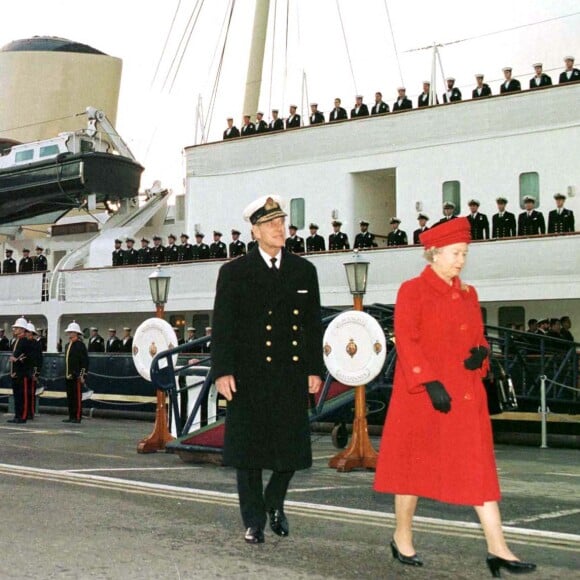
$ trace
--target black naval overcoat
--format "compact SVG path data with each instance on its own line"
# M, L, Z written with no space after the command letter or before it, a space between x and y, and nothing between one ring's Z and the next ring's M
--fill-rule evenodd
M214 379L231 374L235 377L237 391L227 406L224 452L224 464L243 469L270 469L278 471L293 471L310 467L312 462L308 408L308 375L322 375L324 367L322 357L322 331L319 290L316 269L311 263L282 249L281 269L275 273L267 266L259 251L255 250L222 266L219 273L214 309L212 337L212 374Z

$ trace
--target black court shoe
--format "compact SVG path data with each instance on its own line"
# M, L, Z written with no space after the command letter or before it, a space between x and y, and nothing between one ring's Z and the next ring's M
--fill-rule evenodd
M264 543L264 533L263 529L256 527L249 527L246 531L244 538L245 542L251 544L255 544Z
M284 513L282 509L270 509L269 512L270 526L272 530L276 535L284 537L289 535L289 525L288 520Z
M523 562L515 560L508 560L489 554L487 555L486 562L493 578L501 578L501 567L513 574L525 574L530 573L536 570L536 564L527 562Z
M419 558L417 554L410 556L406 556L401 553L398 548L396 544L394 538L391 542L391 547L393 558L404 564L418 567L423 566L423 561Z
M21 424L25 424L27 420L19 418L16 417L12 419L7 421L7 423Z

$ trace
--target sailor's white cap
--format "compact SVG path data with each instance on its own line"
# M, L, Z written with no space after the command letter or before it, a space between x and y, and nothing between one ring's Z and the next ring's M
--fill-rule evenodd
M77 323L73 320L68 326L65 331L67 333L73 333L82 334L82 331L78 323Z
M355 96L357 97L354 98L358 99L362 99L364 98L363 95L359 95L361 94Z
M530 202L535 203L536 201L534 197L532 196L526 196L523 198L523 202L525 203Z
M263 117L264 113L261 111L259 111L255 114L258 115L262 115Z
M564 57L564 61L571 60L571 61L575 61L575 57L571 55L569 55Z
M291 108L297 109L297 105L293 104L289 105L290 109Z
M311 102L310 104L311 108L312 106L317 107L318 105L318 103L316 102Z
M475 78L484 78L484 74L482 73L476 73L475 76Z
M425 84L429 84L429 85L431 84L430 80L423 80L422 83Z
M284 210L285 203L279 195L268 195L266 196L262 196L251 203L243 210L243 219L249 222L253 225L263 223L279 217L284 217L287 215Z
M456 79L454 77L450 76L446 78L446 81L455 81Z
M558 192L559 193L555 193L553 196L554 199L566 199L566 195L562 193Z
M512 67L508 66L502 68L502 72L512 72Z
M537 62L532 65L533 67L534 68L539 67L543 67L543 63L539 62Z
M481 205L479 201L479 200L473 198L468 201L468 206L475 205L479 206Z
M406 91L406 88L403 86L399 86L397 89L397 91Z

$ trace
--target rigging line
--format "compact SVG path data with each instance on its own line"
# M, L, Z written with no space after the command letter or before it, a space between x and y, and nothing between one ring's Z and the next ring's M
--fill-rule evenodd
M275 0L274 3L273 22L272 29L272 45L271 56L270 79L269 90L268 103L268 107L269 115L271 115L272 105L272 94L273 88L275 55L276 35L277 13L278 0Z
M205 0L201 0L199 4L199 8L194 22L189 33L184 49L181 55L172 80L169 90L170 93L172 90L178 74L184 57L187 51L191 37L195 28L204 5Z
M551 22L555 21L580 15L580 12L577 12L568 14L550 18L530 23L519 25L513 27L502 29L465 38L447 42L447 43L438 44L438 46L445 46L464 42L508 32ZM412 49L405 51L406 52L412 52L429 49L433 47L433 45Z
M289 30L289 14L290 10L289 6L290 0L286 0L286 18L285 37L284 60L284 79L282 101L283 112L286 110L286 101L285 103L286 95L287 84L288 68L288 52Z
M398 51L395 39L394 32L390 16L387 0L384 0L384 4L388 22L393 46L400 77L401 86L404 86L404 82L403 77Z
M196 4L194 6L184 29L179 42L172 59L162 84L161 90L164 90L171 75L171 72L175 64L175 62L178 57L178 55L182 49L182 46L188 30L194 17L196 11L199 4L200 0L196 0Z
M68 119L77 117L78 116L86 114L84 112L79 114L74 114L52 119L44 120L23 125L2 129L0 129L0 133L21 129L27 128L35 126L49 123Z
M338 13L346 51L352 78L355 91L354 90L355 94L358 94L358 91L351 58L347 40L341 11L340 8L339 0L336 0L336 5Z
M157 77L163 58L164 58L166 49L173 30L177 15L179 11L181 3L181 0L179 0L171 22L160 56L153 76L150 84L150 88L152 87Z

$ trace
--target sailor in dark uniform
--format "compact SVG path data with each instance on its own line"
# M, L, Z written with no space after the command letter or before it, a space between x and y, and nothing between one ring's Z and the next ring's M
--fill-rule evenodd
M447 222L448 220L456 218L455 211L455 204L449 201L445 201L443 205L443 216L434 226Z
M418 104L417 102L419 108L429 106L430 94L430 89L431 83L428 81L423 81L423 92L419 95L418 100ZM435 104L439 104L438 98L435 94Z
M179 327L175 326L173 327L172 327L177 339L177 344L180 345L184 344L186 342L185 341L181 336L181 331Z
M325 123L325 118L323 113L318 110L318 103L311 103L310 107L311 111L309 118L310 125L321 124Z
M168 244L165 248L164 254L165 262L169 263L173 263L179 261L179 250L176 244L176 236L173 234L169 234L168 239Z
M210 246L203 242L204 234L200 232L196 232L195 236L196 240L196 244L193 245L193 260L206 260L211 258Z
M73 321L65 331L69 337L69 341L65 348L65 378L67 397L69 418L62 421L69 423L80 424L82 419L82 387L85 383L85 378L89 369L89 359L86 347L82 340L82 332L79 325Z
M141 247L138 251L138 265L149 264L151 261L151 249L149 246L149 240L146 238L141 238Z
M47 265L47 261L46 257L43 253L44 249L40 246L37 245L35 249L36 253L33 263L33 271L46 271L48 266Z
M29 322L26 334L26 336L29 341L30 353L29 355L31 359L30 379L28 382L28 390L29 388L28 399L29 403L28 407L27 420L33 420L35 415L36 396L37 384L38 379L41 373L43 359L42 346L36 329L33 323Z
M368 232L369 222L365 220L359 221L360 231L356 236L354 242L354 249L366 249L370 248L377 247L377 243L375 241L374 235Z
M375 103L371 109L371 115L376 115L390 112L389 105L382 100L382 92L375 92Z
M352 119L356 118L369 116L369 113L367 105L363 103L363 95L357 95L355 99L355 104L350 114L350 118Z
M272 119L269 125L269 131L271 132L276 131L280 131L284 130L284 124L283 120L279 118L279 109L272 109Z
M178 249L178 261L191 261L193 258L193 246L189 242L189 237L186 233L182 233L180 237L181 243Z
M426 225L429 218L425 213L419 213L417 217L419 224L419 228L413 231L413 244L420 244L419 235L430 228Z
M447 85L447 89L443 96L443 102L446 103L456 102L462 100L462 95L460 89L454 86L455 82L455 77L447 77L446 80Z
M5 332L3 328L0 328L0 352L6 352L10 350L11 350L10 343L9 339L5 336Z
M247 247L247 251L248 253L258 246L258 244L254 237L254 235L252 231L250 232L251 240L248 242Z
M334 108L331 112L329 116L329 122L331 122L348 119L348 115L346 110L341 105L341 98L334 98Z
M105 352L105 344L104 340L98 333L98 327L90 327L90 336L88 342L88 353L101 353Z
M571 82L576 82L580 81L580 69L574 68L574 64L575 60L573 56L565 56L564 60L566 68L559 76L559 84Z
M393 112L412 109L413 107L412 102L406 95L406 91L405 87L400 87L397 89L398 95L397 101L393 105Z
M316 223L311 223L309 227L310 231L310 236L306 238L306 251L309 253L323 251L325 251L325 242L324 237L318 234L319 227Z
M133 338L131 335L131 327L123 327L124 335L121 342L120 352L132 353Z
M286 129L297 128L301 127L301 116L297 112L297 105L290 105L289 110L290 114L286 120L285 127Z
M127 247L124 253L123 261L124 265L137 265L138 261L139 253L134 247L135 240L132 238L126 238L126 245Z
M33 360L31 343L26 337L26 333L28 326L27 321L22 317L17 319L12 328L13 338L12 353L9 358L10 366L10 373L14 402L15 417L7 422L12 423L26 423L29 411L29 405L33 404L30 400L30 390L29 385L31 378Z
M500 94L512 92L516 92L521 91L521 84L519 80L512 78L512 67L505 67L501 70L503 71L505 80L500 87Z
M471 228L471 236L472 240L478 240L489 239L490 235L489 223L488 216L479 212L480 202L475 199L470 199L468 205L471 212L467 215Z
M224 140L233 138L240 137L240 133L238 129L233 123L233 117L232 119L231 117L227 119L227 123L228 127L227 128L224 132L223 134L223 138Z
M218 392L227 400L224 453L224 464L235 468L241 514L245 529L244 540L251 545L263 543L267 519L273 533L279 536L289 536L290 528L283 508L288 487L295 471L309 468L312 464L308 403L309 394L317 394L322 384L322 333L319 291L316 270L310 262L284 250L284 215L279 198L273 196L256 201L245 209L244 218L250 220L260 248L220 268L214 307L212 346L212 372ZM264 490L262 472L265 468L273 472Z
M543 72L543 63L535 63L533 65L535 72L535 76L530 79L529 84L529 88L533 89L552 85L552 80L550 76Z
M121 346L122 344L120 340L116 335L116 329L112 328L108 329L109 336L107 340L105 348L107 353L118 353L122 351Z
M506 206L508 202L507 198L500 196L496 200L498 212L492 216L492 238L503 238L516 236L516 221L515 216L513 213L506 211Z
M553 195L556 203L556 209L550 211L548 218L548 233L566 233L575 231L575 219L572 211L564 207L566 196L560 192Z
M476 81L476 86L472 92L472 97L473 99L490 96L493 94L488 84L483 83L484 75L480 73L475 75Z
M574 337L570 330L572 324L569 316L565 315L560 318L561 328L561 335L562 339L567 341L574 342Z
M297 235L297 227L292 224L288 226L289 233L289 237L285 241L285 248L288 252L296 254L301 254L305 252L305 248L304 239Z
M347 234L340 231L342 224L343 223L335 219L331 224L333 228L333 233L329 235L329 250L346 250L350 249L349 241Z
M13 253L13 249L6 249L5 253L7 258L3 261L2 268L2 274L9 274L16 273L17 269L17 265L16 260L12 257Z
M260 111L256 113L255 133L260 134L268 132L269 130L268 124L263 118L264 114Z
M19 263L19 267L18 269L19 273L25 273L33 271L33 261L29 254L30 254L30 250L25 248L22 250L23 256Z
M209 246L211 259L222 259L227 258L227 249L225 243L221 242L222 233L218 231L214 231L213 236L214 242Z
M526 236L542 234L546 233L545 221L542 213L534 209L535 205L535 198L531 196L527 196L523 199L525 210L518 217L518 236Z
M387 236L387 246L403 246L408 245L408 240L406 232L399 229L401 221L398 217L392 217L389 223L391 224L392 230Z
M118 266L122 266L124 261L124 251L121 247L123 241L119 239L115 239L114 242L115 249L112 253L112 266L116 267Z
M251 115L247 114L243 116L243 122L240 133L242 137L249 136L255 134L256 130L255 126L253 122L251 122Z
M229 245L229 257L234 258L246 254L246 246L244 242L239 239L240 235L239 231L233 228L231 231L232 241Z
M152 264L160 264L165 262L165 248L161 243L162 239L159 235L155 235L152 237L154 245L151 249L150 259Z

